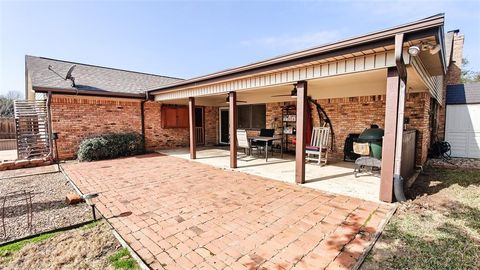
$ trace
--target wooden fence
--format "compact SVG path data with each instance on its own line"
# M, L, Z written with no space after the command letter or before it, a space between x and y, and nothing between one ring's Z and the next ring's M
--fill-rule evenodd
M15 124L15 120L12 116L12 118L8 118L0 117L0 139L15 139L16 137Z

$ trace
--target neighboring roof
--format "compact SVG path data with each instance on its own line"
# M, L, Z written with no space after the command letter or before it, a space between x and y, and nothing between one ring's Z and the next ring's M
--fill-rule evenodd
M33 90L43 92L48 90L68 92L81 92L84 94L92 93L116 96L127 96L131 95L136 96L144 96L146 90L181 81L181 79L164 76L131 71L85 64L41 57L31 56L27 55L25 60L26 62L26 69L30 76ZM72 65L77 65L71 74L75 80L76 87L72 87L71 80L65 80L59 76L65 77L67 72ZM49 65L54 71L50 70Z
M195 86L206 83L216 82L220 80L229 79L241 76L249 75L256 72L268 71L277 68L281 68L286 65L301 64L310 61L315 61L322 57L329 55L339 54L341 52L363 47L374 44L382 44L386 45L392 43L396 34L401 33L405 33L405 41L421 38L425 35L438 35L438 39L444 39L443 34L444 14L442 13L413 22L356 37L347 39L313 48L280 56L262 61L221 71L203 76L190 79L153 89L147 92L152 94L184 87ZM442 62L446 56L442 55ZM442 49L441 54L445 54Z
M448 85L447 88L446 100L446 104L480 104L480 82L474 82L476 83L471 83L452 85Z

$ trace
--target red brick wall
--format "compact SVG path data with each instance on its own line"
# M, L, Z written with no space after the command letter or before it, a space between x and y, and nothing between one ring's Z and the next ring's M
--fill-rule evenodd
M360 133L366 128L370 127L371 124L376 124L382 128L384 127L385 101L385 96L363 96L361 97L338 98L330 99L322 99L317 101L325 111L330 119L332 124L334 136L333 137L333 148L331 149L330 156L332 160L343 160L343 155L344 141L349 133ZM312 112L314 126L319 126L319 119L315 108Z
M145 137L146 147L147 151L152 151L162 149L180 147L185 147L189 145L189 132L188 128L175 128L163 129L161 126L161 104L153 101L147 101L144 105ZM204 107L205 125L205 141L206 145L212 145L217 143L218 125L218 108L214 107Z
M218 143L219 125L218 126L219 115L219 111L218 107L204 107L205 127L205 144L208 145L214 145Z
M417 129L416 148L416 164L423 164L426 162L428 155L428 151L430 144L430 134L431 130L429 126L430 100L432 98L429 93L425 92L420 93L413 93L409 94L406 101L405 112L405 117L409 117L410 122L407 126L408 129Z
M344 141L349 133L360 133L372 124L376 124L384 129L385 105L385 95L367 96L342 98L324 99L316 100L327 113L332 123L334 135L333 146L331 150L329 159L333 161L343 159L343 155ZM430 107L429 99L430 97L428 93L410 93L407 97L405 113L405 117L410 117L410 123L406 128L419 130L418 134L417 153L417 163L422 164L426 161L428 150L430 134L428 126L429 116L428 112ZM277 127L277 134L281 134L281 107L284 103L271 103L267 105L267 112L266 116L267 124L267 128ZM319 117L316 109L312 104L312 114L313 126L319 126Z
M157 150L162 148L187 146L189 142L189 133L188 128L179 128L161 129L161 104L157 102L151 101L147 101L144 105L145 140L146 146L147 151Z
M140 101L132 99L94 97L66 95L53 95L51 105L52 123L53 131L59 133L59 138L57 141L59 155L60 159L70 159L75 158L79 143L85 138L92 136L106 133L129 132L134 132L141 133L141 118Z
M112 98L80 96L64 95L54 95L51 104L53 131L59 133L59 138L57 142L60 159L75 159L80 142L87 137L108 133L136 132L141 134L141 101L132 99ZM145 141L147 151L151 151L168 148L188 146L189 140L188 128L161 129L161 119L160 102L147 101L144 105ZM207 145L217 144L218 124L218 109L214 107L205 107L205 139Z
M58 148L61 159L67 159L74 158L79 144L84 138L105 133L118 132L141 132L140 101L127 99L71 96L61 96L55 95L52 101L52 118L54 131L59 132ZM343 146L346 136L350 133L360 133L372 123L384 127L385 95L343 98L323 99L318 101L331 119L335 136L333 148L329 157L339 160L343 158ZM145 139L147 151L151 151L168 148L188 146L189 138L188 128L161 129L161 104L153 101L147 101L144 105ZM407 99L405 116L410 118L409 128L418 129L417 158L417 163L425 163L430 139L428 124L429 119L430 97L428 93L410 93ZM205 140L207 145L212 145L218 143L218 107L205 107ZM280 135L282 126L281 111L282 103L268 103L266 115L267 128L276 128L276 133ZM312 107L312 114L314 126L319 125L316 109Z

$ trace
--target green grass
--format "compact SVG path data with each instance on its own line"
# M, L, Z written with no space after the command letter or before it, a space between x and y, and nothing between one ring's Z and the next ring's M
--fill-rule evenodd
M415 201L401 206L386 228L379 241L363 266L364 269L416 269L420 270L441 269L480 269L480 171L442 170L429 171L429 185L426 191L427 197L419 198Z
M109 260L115 269L125 269L129 270L134 269L138 269L138 266L131 256L127 248L123 248L119 250L116 253L109 257Z
M20 250L26 245L32 243L37 243L43 241L52 237L56 235L56 233L45 233L47 234L42 234L36 237L16 242L0 247L0 258L5 259L9 257L14 253Z
M95 227L99 224L100 221L98 220L93 222L92 222L81 227L82 230L87 230L91 229Z

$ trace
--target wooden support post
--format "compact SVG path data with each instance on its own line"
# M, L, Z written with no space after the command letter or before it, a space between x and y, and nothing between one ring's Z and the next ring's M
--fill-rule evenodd
M396 142L397 120L400 79L398 71L396 67L390 67L387 72L386 106L385 111L385 130L382 149L382 162L380 190L380 200L387 202L393 202L393 174L394 170L395 148Z
M237 101L236 92L230 92L229 95L229 122L230 126L229 131L230 137L229 141L230 145L230 167L233 168L237 168L237 105Z
M194 97L189 97L189 131L190 155L190 159L196 159L196 140L195 125L196 127L195 118L195 101Z
M296 84L297 94L297 107L296 130L296 152L295 157L296 161L295 172L295 182L299 184L305 183L305 158L306 136L306 124L307 94L307 81L301 81Z
M396 66L388 68L387 73L386 105L385 112L385 132L383 140L382 153L382 162L380 190L379 199L385 202L393 202L394 198L394 179L400 180L403 137L404 110L405 106L407 73L403 57L404 34L400 33L395 35L395 60Z

